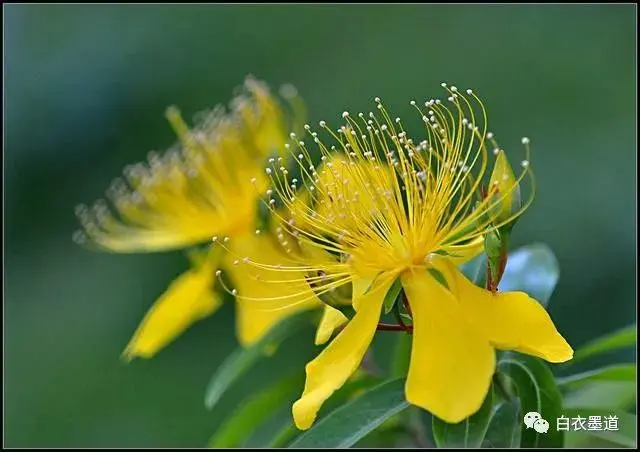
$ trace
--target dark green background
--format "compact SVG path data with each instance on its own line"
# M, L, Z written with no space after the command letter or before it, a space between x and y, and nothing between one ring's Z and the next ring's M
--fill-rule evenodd
M187 265L181 254L117 255L91 253L70 241L77 224L73 212L76 203L98 199L124 165L144 158L148 150L168 147L175 139L163 116L166 105L177 104L187 115L230 99L232 90L250 72L276 86L287 81L296 85L312 113L311 120L338 120L342 110L369 111L374 96L381 96L399 115L413 115L407 101L442 95L441 80L472 88L487 102L491 127L507 151L521 152L520 136L532 137L532 162L540 184L536 200L515 231L515 245L536 241L549 242L560 260L561 278L550 308L558 327L575 347L600 334L635 321L635 224L636 98L635 5L534 6L470 5L320 6L45 6L7 5L5 12L5 296L5 445L14 446L202 446L217 423L246 392L298 355L312 353L311 336L283 348L274 362L258 367L227 395L218 410L209 413L203 407L203 389L216 366L234 345L232 305L196 326L153 360L123 365L118 356L148 306Z

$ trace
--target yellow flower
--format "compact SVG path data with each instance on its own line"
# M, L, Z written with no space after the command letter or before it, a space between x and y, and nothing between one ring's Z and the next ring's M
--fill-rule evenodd
M281 162L286 136L285 113L264 84L252 78L247 78L244 92L232 101L230 114L221 106L202 114L193 129L189 129L175 108L168 109L167 116L179 138L179 145L162 155L150 154L148 164L133 165L125 170L125 180L117 180L108 192L112 206L102 199L90 209L82 205L76 210L85 231L76 233L76 240L90 247L113 252L153 252L179 249L211 242L214 237L220 236L223 242L231 241L233 252L240 253L249 248L267 262L279 261L286 253L278 243L273 243L269 233L259 234L256 228L260 195L267 187L268 179L262 168L267 160ZM125 358L150 358L195 322L215 312L221 304L218 279L222 268L228 268L231 280L246 293L253 292L264 296L274 293L252 280L244 280L243 268L235 266L221 247L210 246L208 251L195 252L193 267L175 279L150 309L123 352ZM279 319L298 310L322 306L308 285L293 284L293 288L305 296L305 302L288 309L266 313L238 304L238 339L245 346L257 340ZM282 93L290 102L294 115L301 113L299 100L291 87Z
M448 101L429 100L422 107L412 102L423 122L423 141L409 136L400 118L393 119L377 97L378 114L342 114L346 123L335 132L322 120L319 127L334 139L334 147L325 143L314 130L307 128L325 161L337 152L333 166L316 170L305 141L297 141L295 153L301 172L294 184L287 172L270 165L265 172L270 175L274 208L287 213L281 217L290 224L300 248L305 250L301 258L292 257L286 265L274 266L249 253L245 259L246 269L270 270L274 287L278 285L276 275L307 274L297 280L309 279L316 294L324 294L350 285L355 315L319 355L306 366L306 386L300 399L293 405L293 415L298 429L310 428L322 404L357 370L377 328L386 294L394 284L402 284L404 310L412 319L413 340L410 368L406 384L406 400L454 424L478 411L487 393L495 367L495 349L514 350L543 358L552 363L571 359L573 350L558 332L543 306L523 292L492 293L471 283L456 266L482 251L483 236L514 220L530 205L534 191L533 178L528 159L522 162L523 171L493 196L483 195L483 178L487 176L491 145L498 147L487 127L486 111L480 99L469 89L466 95L447 85ZM496 220L491 214L526 178L531 182L531 195L522 205ZM271 297L246 297L246 302L285 304L290 298L284 290ZM314 249L340 257L335 259L303 259ZM306 196L309 201L301 207L299 197ZM528 139L524 139L527 158L529 153Z

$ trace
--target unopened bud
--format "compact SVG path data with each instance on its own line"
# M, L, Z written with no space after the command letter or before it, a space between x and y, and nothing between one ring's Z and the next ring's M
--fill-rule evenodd
M506 221L513 217L522 207L520 188L511 166L508 161L504 151L500 150L497 155L488 190L489 201L491 206L490 214L493 221L497 223Z

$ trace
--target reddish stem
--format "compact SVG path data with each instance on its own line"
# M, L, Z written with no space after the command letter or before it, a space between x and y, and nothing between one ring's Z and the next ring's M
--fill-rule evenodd
M491 272L491 268L489 263L487 261L486 281L486 286L487 290L494 292L492 277Z
M506 266L507 256L506 249L503 249L500 256L499 264L498 281L500 281L504 273L505 268Z
M384 323L380 322L377 326L377 330L384 331L403 331L410 332L414 331L412 326L393 324Z

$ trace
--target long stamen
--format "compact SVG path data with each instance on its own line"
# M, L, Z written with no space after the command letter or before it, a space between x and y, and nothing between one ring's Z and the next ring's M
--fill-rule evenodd
M266 177L254 177L250 185L248 175L261 166L273 149L279 148L286 140L284 114L282 108L263 83L249 77L245 82L243 91L231 102L230 111L221 106L198 114L193 128L189 128L175 107L168 108L166 115L178 138L178 144L163 154L149 153L148 162L125 167L124 178L116 179L107 193L108 201L100 200L91 207L79 206L76 211L83 229L73 234L76 241L93 248L115 252L133 252L177 249L205 242L215 234L250 227L254 216L256 190L266 186ZM298 104L298 100L289 88L287 100Z
M278 221L289 222L302 252L292 257L290 265L277 267L252 261L248 264L277 271L304 271L315 292L321 293L328 287L335 289L341 281L347 285L357 275L395 272L429 266L432 256L442 251L446 252L497 229L518 217L532 202L535 186L530 166L529 139L523 139L525 154L521 172L504 191L485 190L491 154L488 149L499 147L492 133L488 131L487 112L480 98L471 90L462 92L455 87L443 84L449 100L430 99L424 102L425 110L414 101L409 103L416 109L425 127L426 138L421 140L412 137L400 118L394 118L379 98L375 99L377 113L352 115L346 111L342 115L345 124L334 129L321 120L320 129L327 137L327 142L307 124L304 128L320 153L321 161L314 165L308 145L295 134L291 134L292 141L286 148L298 166L300 176L295 178L274 158L265 170L270 186L267 207ZM530 195L519 208L497 221L491 213L514 190L519 188L527 176L531 186ZM329 258L315 262L305 253L313 249ZM333 275L329 278L316 278L318 274ZM405 302L405 310L410 313L410 307Z

